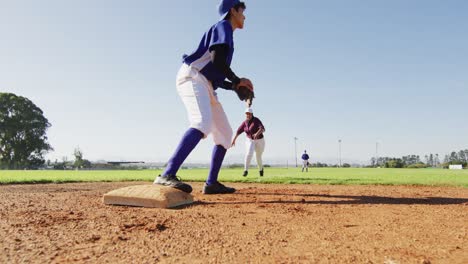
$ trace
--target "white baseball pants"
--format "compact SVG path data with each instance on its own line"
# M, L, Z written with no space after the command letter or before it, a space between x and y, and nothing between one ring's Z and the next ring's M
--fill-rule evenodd
M199 129L204 134L204 138L208 136L211 132L215 145L221 145L228 150L231 146L231 141L233 133L226 115L221 104L218 100L216 93L213 89L212 84L196 69L183 63L178 73L176 80L176 85L178 93L186 108L191 128Z
M307 164L309 164L308 160L303 160L303 164L302 169L303 172L305 168L306 170L307 172L308 170L309 165Z
M249 139L251 138L246 138L246 152L245 159L244 170L247 171L250 165L253 155L254 150L256 154L257 167L258 165L259 170L263 170L262 154L263 154L265 147L265 142L264 138L255 140Z

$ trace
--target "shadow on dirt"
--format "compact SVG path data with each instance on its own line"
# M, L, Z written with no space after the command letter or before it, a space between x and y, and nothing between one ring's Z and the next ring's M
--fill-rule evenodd
M240 202L234 201L226 201L212 202L198 201L194 204L249 204L253 203L260 204L328 204L344 205L357 204L385 204L418 205L416 204L425 205L443 205L468 204L468 199L462 198L433 197L417 198L392 197L378 196L364 196L342 195L315 194L299 193L290 194L286 193L270 193L262 192L264 193L248 192L239 192L232 195L253 195L256 197L252 197L252 201L244 201ZM302 200L291 200L287 197L302 197ZM323 198L323 200L307 200L308 197ZM272 199L272 196L283 196L277 199ZM326 200L328 199L336 199L334 200Z

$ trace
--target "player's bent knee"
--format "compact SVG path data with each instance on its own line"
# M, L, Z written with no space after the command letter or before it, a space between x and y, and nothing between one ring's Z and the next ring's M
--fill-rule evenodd
M207 136L210 132L209 128L207 126L203 126L198 124L191 124L191 126L190 127L198 130L203 134L203 138L206 138Z
M211 133L212 126L212 122L208 120L201 120L199 121L191 122L191 127L196 129L200 131L204 134L204 137L208 137L206 136Z

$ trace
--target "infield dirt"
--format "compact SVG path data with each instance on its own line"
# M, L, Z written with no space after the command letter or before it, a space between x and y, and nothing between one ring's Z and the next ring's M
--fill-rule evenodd
M468 263L468 188L396 186L351 186L248 184L228 184L240 190L236 194L222 195L201 195L202 183L193 183L195 204L179 209L155 209L103 205L102 194L114 189L149 182L124 182L118 183L44 184L40 185L0 185L0 263L98 262L103 263L293 263Z

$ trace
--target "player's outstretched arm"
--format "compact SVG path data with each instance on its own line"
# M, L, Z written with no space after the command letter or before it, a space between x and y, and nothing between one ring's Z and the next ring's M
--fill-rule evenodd
M233 139L231 145L233 147L234 147L238 136L237 134Z

